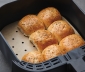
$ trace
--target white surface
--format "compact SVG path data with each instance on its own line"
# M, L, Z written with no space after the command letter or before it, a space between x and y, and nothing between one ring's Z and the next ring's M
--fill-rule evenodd
M0 0L0 7L6 4L12 2L17 0Z

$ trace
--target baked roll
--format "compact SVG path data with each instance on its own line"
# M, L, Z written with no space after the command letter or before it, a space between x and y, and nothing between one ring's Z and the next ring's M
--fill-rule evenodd
M38 51L42 52L43 50L44 49L48 46L54 44L58 44L58 41L56 39L49 31L45 30L37 30L37 31L33 33L30 35L29 39L35 46L38 50Z
M42 53L38 51L32 51L30 52L29 52L22 57L22 60L26 62L32 63L36 64L34 63L40 63L44 61L44 59Z
M59 20L54 22L48 27L48 31L49 31L57 38L59 42L65 37L67 36L75 33L71 26L65 21L63 20Z
M41 29L45 29L45 27L42 21L35 15L27 15L21 19L18 24L18 28L20 29L22 33L24 33L25 36L29 36L29 35L37 30Z
M45 48L42 52L42 54L45 60L48 60L58 56L61 55L61 50L59 49L61 49L59 45L55 44L51 45Z
M59 45L61 48L62 54L66 54L68 52L81 46L85 44L85 43L81 36L76 34L72 34L72 35L67 36L60 41Z
M47 29L51 23L57 20L61 20L62 18L61 14L60 13L56 8L52 7L48 7L44 9L39 12L37 16L38 16L38 18L42 20L44 23L46 27Z

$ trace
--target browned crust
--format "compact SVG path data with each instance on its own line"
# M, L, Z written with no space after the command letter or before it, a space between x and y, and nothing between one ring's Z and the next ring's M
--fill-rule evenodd
M80 36L76 34L71 34L73 35L70 35L66 37L61 40L59 45L61 46L62 53L64 54L72 50L81 46L85 44L85 43L81 36Z
M56 8L52 7L48 7L42 10L38 13L38 17L43 21L46 27L47 29L51 23L57 20L61 20L62 18L62 17L60 13Z
M75 33L71 26L65 21L63 20L59 20L54 22L48 27L48 31L50 31L58 40L60 43L60 39L61 40L65 37L67 36Z
M28 36L32 33L36 31L37 30L41 29L45 29L45 27L42 21L35 15L27 15L21 19L18 24L18 27Z
M51 59L60 55L61 55L61 50L59 49L61 49L59 45L55 44L51 45L45 48L42 52L44 59L47 60Z
M22 60L26 62L33 63L40 63L44 61L44 58L42 54L38 51L32 51L30 52L29 52L22 57Z
M50 45L54 44L58 44L58 41L56 39L49 31L45 30L39 30L35 32L30 35L29 39L32 43L33 41L33 43L36 47L38 50L42 52L43 49Z

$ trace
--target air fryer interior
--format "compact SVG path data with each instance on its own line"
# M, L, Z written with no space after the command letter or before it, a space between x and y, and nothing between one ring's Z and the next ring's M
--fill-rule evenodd
M34 47L36 46L32 46L34 45L29 41L29 38L24 36L17 27L18 23L18 22L18 21L11 24L8 25L1 30L1 32L8 43L10 47L16 55L21 62L22 57L27 53L34 50L38 50ZM63 20L67 21L69 24L70 25L71 25L77 35L78 33L74 27L63 17Z
M58 0L36 0L38 1L34 0L24 0L26 1L22 0L18 0L13 2L12 2L1 7L0 10L0 30L4 28L3 27L9 24L19 20L24 16L28 14L36 14L41 10L44 8L48 7L52 7L50 6L57 8L60 12L62 16L64 16L68 21L69 19L69 21L77 30L81 35L84 39L85 37L85 32L84 34L85 29L84 27L85 19L84 21L85 17L84 15L80 10L77 6L76 6L72 0L64 0L66 1Z
M25 46L25 43L27 43L27 41L25 42L23 41L24 39L22 40L20 39L19 45L20 47L17 46L17 47L14 44L12 44L13 43L16 42L17 43L16 38L15 38L16 36L14 37L14 34L21 37L24 37L20 31L19 32L16 26L17 26L18 21L23 17L28 14L37 14L41 10L44 8L52 6L51 7L54 7L58 9L63 17L65 17L67 21L71 24L72 24L72 26L75 28L76 31L78 31L78 32L85 39L85 16L84 13L77 7L73 1L73 0L16 0L16 1L9 3L5 5L0 8L0 31L5 30L3 31L3 35L0 33L0 43L1 43L1 48L0 48L3 54L6 58L9 63L9 64L12 64L12 60L15 60L13 61L13 72L17 72L17 71L19 72L19 71L22 71L23 69L26 69L29 70L29 71L26 71L26 72L33 72L33 71L36 71L36 72L40 70L41 71L41 70L44 70L45 72L47 72L46 70L49 70L48 72L52 72L53 71L53 72L60 71L60 72L66 72L67 71L67 65L66 65L67 63L64 64L63 66L62 63L63 63L64 59L65 61L68 61L68 60L65 60L64 58L59 56L59 58L58 58L57 60L56 59L50 60L41 64L40 65L39 64L33 65L29 63L25 63L23 62L23 64L21 64L22 62L19 62L17 59L14 54L15 53L18 57L19 55L23 55L23 54L18 54L18 53L21 53L23 51L23 53L26 53L28 51L27 48L25 48L24 49L22 48L22 51L19 51L19 49L21 49L20 47L22 47ZM81 55L78 54L82 53L82 51L80 51L80 53L78 53L78 52L80 49L77 49L78 50L77 52L78 55L79 55L78 57L80 57ZM82 47L83 52L85 56L85 46L84 47ZM29 51L31 51L31 50L36 50L33 46ZM74 55L74 53L72 53L68 55L72 55L73 58L75 58L75 56L73 56ZM8 40L8 39L5 38L4 40L4 37L6 36L7 37L9 38L9 42L7 40ZM11 32L10 34L7 35L7 32ZM11 29L11 27L13 27L14 29ZM25 38L25 39L28 39L28 38ZM18 58L21 59L21 57ZM16 48L18 47L19 49ZM7 29L8 27L9 29ZM5 33L6 35L4 35ZM11 44L9 42L11 42ZM11 46L9 47L9 45ZM14 51L12 52L12 50ZM73 64L75 64L75 62ZM8 30L8 31L5 31ZM13 36L12 33L13 33ZM72 61L69 59L69 60ZM52 69L55 68L55 69ZM10 27L10 26L12 26ZM6 41L5 40L6 39ZM60 59L58 60L58 59ZM71 72L69 71L69 72ZM13 26L14 26L14 27ZM6 28L6 29L5 29ZM11 29L11 30L10 30ZM12 31L12 32L11 32ZM4 36L4 37L3 36ZM7 42L6 41L7 41ZM12 41L12 42L11 41ZM8 43L7 43L8 42ZM9 44L9 45L8 44ZM27 45L28 46L28 45ZM32 45L31 45L32 46ZM17 51L16 51L17 50ZM14 53L13 53L14 52ZM76 54L76 53L75 53ZM68 57L68 56L67 56ZM80 61L79 61L80 62ZM26 65L25 65L26 64ZM39 65L39 66L38 66ZM41 66L40 66L41 65ZM50 70L51 69L51 70ZM19 70L19 71L18 70ZM30 71L31 70L31 71ZM37 71L36 71L37 70ZM75 72L75 71L74 72Z
M18 56L19 60L21 60L21 57L26 53L33 50L36 50L36 48L31 44L30 43L28 40L28 38L23 36L23 34L17 29L17 25L19 20L26 15L31 14L36 14L41 10L44 8L49 7L54 7L58 9L62 16L66 18L65 20L69 22L69 24L73 26L75 31L76 31L77 34L77 30L78 31L80 35L84 38L84 32L82 35L83 29L84 29L82 25L80 25L81 23L84 24L80 21L82 20L77 16L77 13L75 13L75 9L72 6L74 5L72 1L70 0L63 1L59 0L55 1L57 0L46 0L48 1L42 0L41 1L37 0L38 1L34 0L29 1L27 0L25 1L23 5L22 2L23 4L23 0L19 1L16 1L9 4L5 5L1 8L1 13L0 13L2 18L1 19L0 23L3 24L0 27L2 33L5 38L16 55ZM7 12L3 12L6 10L7 8ZM79 28L78 30L78 26L80 26ZM15 6L19 5L18 6L18 7ZM31 47L31 48L28 47L32 46Z

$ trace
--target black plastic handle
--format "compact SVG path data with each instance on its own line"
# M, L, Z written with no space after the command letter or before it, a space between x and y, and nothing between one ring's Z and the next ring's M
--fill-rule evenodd
M70 71L73 72L85 72L85 55L84 57L80 57L79 59L69 61L68 63Z
M13 61L12 64L12 72L53 72L51 71L56 72L66 72L67 68L67 63L65 62L63 62L59 59L61 58L56 57L52 59L44 62L42 63L37 64L33 64L25 62L24 61L20 62Z

